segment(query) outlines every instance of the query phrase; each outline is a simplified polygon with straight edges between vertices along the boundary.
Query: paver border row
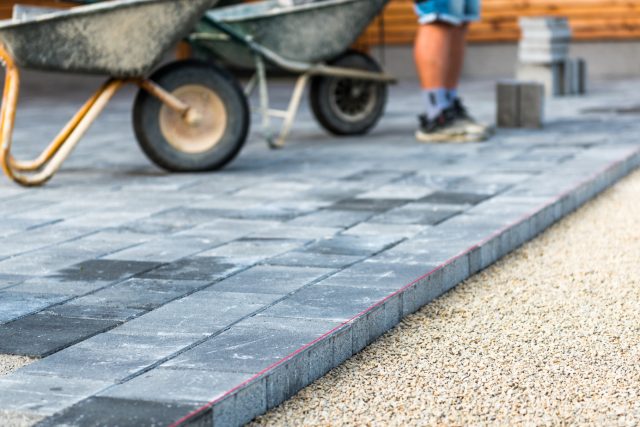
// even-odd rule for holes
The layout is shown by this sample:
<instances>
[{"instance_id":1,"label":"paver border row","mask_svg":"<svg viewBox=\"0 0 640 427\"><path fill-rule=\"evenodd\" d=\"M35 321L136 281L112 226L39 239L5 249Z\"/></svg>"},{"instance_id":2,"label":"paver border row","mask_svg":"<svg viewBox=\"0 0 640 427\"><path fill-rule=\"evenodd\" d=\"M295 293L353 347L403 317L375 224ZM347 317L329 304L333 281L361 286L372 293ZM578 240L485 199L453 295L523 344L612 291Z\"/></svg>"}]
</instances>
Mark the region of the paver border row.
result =
<instances>
[{"instance_id":1,"label":"paver border row","mask_svg":"<svg viewBox=\"0 0 640 427\"><path fill-rule=\"evenodd\" d=\"M221 425L228 426L243 425L283 402L356 354L399 323L405 317L413 313L540 234L565 216L573 212L629 174L640 166L640 148L623 158L610 163L583 180L578 184L508 225L395 292L313 341L305 345L214 400L173 423L171 427L191 425Z\"/></svg>"}]
</instances>

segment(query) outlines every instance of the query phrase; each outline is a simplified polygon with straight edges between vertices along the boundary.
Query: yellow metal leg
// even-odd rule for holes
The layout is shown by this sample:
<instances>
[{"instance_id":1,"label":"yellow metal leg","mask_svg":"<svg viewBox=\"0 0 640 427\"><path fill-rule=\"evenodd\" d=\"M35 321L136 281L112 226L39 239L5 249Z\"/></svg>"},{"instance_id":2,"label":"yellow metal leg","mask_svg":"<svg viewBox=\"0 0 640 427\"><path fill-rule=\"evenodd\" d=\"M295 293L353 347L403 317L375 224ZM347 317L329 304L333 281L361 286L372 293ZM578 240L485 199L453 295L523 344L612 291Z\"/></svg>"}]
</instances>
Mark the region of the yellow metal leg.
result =
<instances>
[{"instance_id":1,"label":"yellow metal leg","mask_svg":"<svg viewBox=\"0 0 640 427\"><path fill-rule=\"evenodd\" d=\"M33 161L23 162L15 160L11 154L12 139L19 95L20 73L10 54L0 44L0 59L5 63L6 75L2 106L0 113L0 164L5 174L19 184L26 186L37 186L43 184L53 177L78 143L112 98L125 82L121 80L109 80L91 97L40 156Z\"/></svg>"},{"instance_id":2,"label":"yellow metal leg","mask_svg":"<svg viewBox=\"0 0 640 427\"><path fill-rule=\"evenodd\" d=\"M78 125L89 110L95 103L100 93L95 93L76 114L72 119L56 137L53 141L41 154L38 158L32 161L18 161L11 157L10 158L10 164L14 170L22 172L32 172L40 170L59 150L69 137L74 130Z\"/></svg>"}]
</instances>

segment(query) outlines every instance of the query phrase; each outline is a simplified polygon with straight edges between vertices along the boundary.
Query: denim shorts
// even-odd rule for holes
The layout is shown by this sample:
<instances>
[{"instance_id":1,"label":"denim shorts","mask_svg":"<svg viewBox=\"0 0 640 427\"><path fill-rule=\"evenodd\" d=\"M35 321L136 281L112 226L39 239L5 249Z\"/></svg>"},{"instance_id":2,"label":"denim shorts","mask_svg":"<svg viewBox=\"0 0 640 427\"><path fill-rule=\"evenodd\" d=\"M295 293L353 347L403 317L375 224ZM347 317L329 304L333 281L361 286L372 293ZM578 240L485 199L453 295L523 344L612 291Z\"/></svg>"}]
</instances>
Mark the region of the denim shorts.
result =
<instances>
[{"instance_id":1,"label":"denim shorts","mask_svg":"<svg viewBox=\"0 0 640 427\"><path fill-rule=\"evenodd\" d=\"M444 22L456 25L460 25L464 23L476 21L480 19L481 0L415 0L415 8L420 24L426 24L436 22Z\"/></svg>"}]
</instances>

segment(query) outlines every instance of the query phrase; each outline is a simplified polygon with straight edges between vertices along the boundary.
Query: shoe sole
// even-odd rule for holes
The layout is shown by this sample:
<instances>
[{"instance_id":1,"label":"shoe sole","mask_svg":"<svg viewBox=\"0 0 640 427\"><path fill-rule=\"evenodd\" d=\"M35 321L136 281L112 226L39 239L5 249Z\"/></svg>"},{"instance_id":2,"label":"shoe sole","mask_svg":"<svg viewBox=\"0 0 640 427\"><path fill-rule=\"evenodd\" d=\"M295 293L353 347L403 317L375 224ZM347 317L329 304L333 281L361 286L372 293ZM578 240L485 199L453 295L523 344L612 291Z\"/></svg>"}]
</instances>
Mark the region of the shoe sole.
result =
<instances>
[{"instance_id":1,"label":"shoe sole","mask_svg":"<svg viewBox=\"0 0 640 427\"><path fill-rule=\"evenodd\" d=\"M466 134L479 135L484 135L491 136L495 134L496 130L494 126L483 126L476 124L467 124L469 125L462 124L461 126Z\"/></svg>"},{"instance_id":2,"label":"shoe sole","mask_svg":"<svg viewBox=\"0 0 640 427\"><path fill-rule=\"evenodd\" d=\"M457 135L443 134L425 134L418 131L415 136L417 141L423 143L466 143L481 142L485 141L490 137L486 134L461 134Z\"/></svg>"}]
</instances>

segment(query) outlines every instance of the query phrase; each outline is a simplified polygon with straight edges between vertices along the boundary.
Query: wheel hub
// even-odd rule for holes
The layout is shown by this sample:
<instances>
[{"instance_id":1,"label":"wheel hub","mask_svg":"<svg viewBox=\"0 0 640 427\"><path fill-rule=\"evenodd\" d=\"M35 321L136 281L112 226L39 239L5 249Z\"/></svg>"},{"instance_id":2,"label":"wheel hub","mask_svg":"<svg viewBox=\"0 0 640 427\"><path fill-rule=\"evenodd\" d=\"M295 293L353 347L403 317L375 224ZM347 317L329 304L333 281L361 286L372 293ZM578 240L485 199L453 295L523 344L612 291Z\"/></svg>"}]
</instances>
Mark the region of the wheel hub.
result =
<instances>
[{"instance_id":1,"label":"wheel hub","mask_svg":"<svg viewBox=\"0 0 640 427\"><path fill-rule=\"evenodd\" d=\"M365 81L359 81L351 79L338 79L333 82L333 87L331 91L332 97L331 102L334 106L335 111L345 120L350 121L357 121L368 115L375 106L375 84Z\"/></svg>"},{"instance_id":2,"label":"wheel hub","mask_svg":"<svg viewBox=\"0 0 640 427\"><path fill-rule=\"evenodd\" d=\"M199 85L186 85L175 90L171 93L190 107L186 114L178 112L165 105L162 106L160 114L160 126L162 134L171 145L178 150L190 154L196 154L206 152L212 149L221 141L227 125L228 117L224 104L219 96L207 87Z\"/></svg>"}]
</instances>

